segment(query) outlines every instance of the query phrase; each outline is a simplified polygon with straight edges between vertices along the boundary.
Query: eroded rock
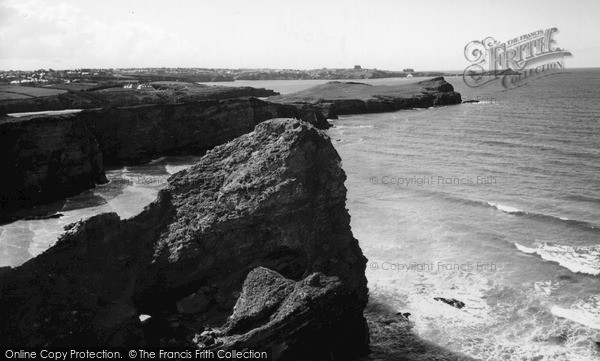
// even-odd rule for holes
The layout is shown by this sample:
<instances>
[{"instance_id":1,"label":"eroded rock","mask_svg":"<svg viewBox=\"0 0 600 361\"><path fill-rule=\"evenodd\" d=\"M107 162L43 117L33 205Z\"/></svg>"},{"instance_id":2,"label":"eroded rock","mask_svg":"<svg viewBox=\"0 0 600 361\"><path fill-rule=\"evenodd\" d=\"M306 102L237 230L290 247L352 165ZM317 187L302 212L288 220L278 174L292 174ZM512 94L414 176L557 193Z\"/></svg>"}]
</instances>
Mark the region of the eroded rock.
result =
<instances>
[{"instance_id":1,"label":"eroded rock","mask_svg":"<svg viewBox=\"0 0 600 361\"><path fill-rule=\"evenodd\" d=\"M223 335L211 334L216 338L210 342L219 344L218 349L231 350L248 348L257 349L269 349L273 351L273 358L277 360L303 360L318 359L327 354L328 359L339 360L353 359L365 351L368 334L362 320L362 311L357 309L356 295L341 282L338 277L328 277L320 272L311 274L301 281L294 282L266 268L258 268L250 272L243 285L242 293L224 329Z\"/></svg>"}]
</instances>

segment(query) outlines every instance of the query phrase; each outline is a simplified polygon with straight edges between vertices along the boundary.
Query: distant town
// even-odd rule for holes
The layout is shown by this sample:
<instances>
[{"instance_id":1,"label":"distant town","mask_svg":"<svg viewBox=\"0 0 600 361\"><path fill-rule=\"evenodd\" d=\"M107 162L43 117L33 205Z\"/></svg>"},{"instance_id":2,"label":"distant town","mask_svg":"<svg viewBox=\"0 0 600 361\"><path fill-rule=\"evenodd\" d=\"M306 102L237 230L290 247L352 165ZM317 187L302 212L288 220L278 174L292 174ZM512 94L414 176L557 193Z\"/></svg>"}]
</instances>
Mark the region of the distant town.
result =
<instances>
[{"instance_id":1,"label":"distant town","mask_svg":"<svg viewBox=\"0 0 600 361\"><path fill-rule=\"evenodd\" d=\"M137 82L167 81L190 82L223 82L239 80L290 80L313 79L371 79L397 77L413 77L455 75L439 72L430 72L416 71L411 68L406 68L401 71L392 71L362 68L359 64L347 69L335 69L327 68L308 70L280 69L220 69L198 68L124 68L98 69L86 68L65 70L43 69L31 71L10 70L6 71L0 71L0 84L5 85L48 86L66 84L65 89L76 88L78 83L107 83L122 82L126 83Z\"/></svg>"}]
</instances>

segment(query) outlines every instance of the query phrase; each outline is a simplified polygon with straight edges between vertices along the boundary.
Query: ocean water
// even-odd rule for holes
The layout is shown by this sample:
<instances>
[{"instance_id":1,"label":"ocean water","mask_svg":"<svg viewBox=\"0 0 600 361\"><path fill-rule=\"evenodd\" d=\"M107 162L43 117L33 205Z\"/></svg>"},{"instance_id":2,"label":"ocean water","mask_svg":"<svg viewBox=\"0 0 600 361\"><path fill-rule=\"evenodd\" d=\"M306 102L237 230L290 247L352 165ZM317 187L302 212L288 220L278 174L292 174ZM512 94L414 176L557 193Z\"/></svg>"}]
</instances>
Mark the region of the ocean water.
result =
<instances>
[{"instance_id":1,"label":"ocean water","mask_svg":"<svg viewBox=\"0 0 600 361\"><path fill-rule=\"evenodd\" d=\"M507 90L495 85L471 89L458 77L446 77L466 99L480 98L483 102L428 109L348 116L332 121L335 126L327 131L342 159L347 176L348 204L353 231L368 259L367 270L371 297L391 303L398 311L410 312L415 331L423 338L481 360L600 360L600 351L594 341L600 341L600 119L600 70L569 70ZM0 226L0 265L18 265L51 245L65 224L105 211L115 211L123 217L131 217L154 199L169 175L195 162L198 158L163 158L144 166L113 169L108 172L110 183L67 200L62 207L63 218L34 221L20 221ZM257 81L222 85L266 87L286 94L327 81ZM466 304L461 310L433 299L437 297L454 298ZM402 78L365 81L374 84L395 84L420 80Z\"/></svg>"},{"instance_id":2,"label":"ocean water","mask_svg":"<svg viewBox=\"0 0 600 361\"><path fill-rule=\"evenodd\" d=\"M399 311L409 312L419 335L438 344L482 360L600 360L600 350L594 341L600 341L600 119L600 71L571 71L536 80L518 88L504 91L501 87L467 88L458 77L448 79L467 100L479 97L485 102L430 109L378 114L347 116L332 122L336 125L329 132L340 154L347 174L348 202L354 233L369 260L367 274L372 297L389 299ZM433 297L455 298L465 303L465 308L457 309L438 301Z\"/></svg>"}]
</instances>

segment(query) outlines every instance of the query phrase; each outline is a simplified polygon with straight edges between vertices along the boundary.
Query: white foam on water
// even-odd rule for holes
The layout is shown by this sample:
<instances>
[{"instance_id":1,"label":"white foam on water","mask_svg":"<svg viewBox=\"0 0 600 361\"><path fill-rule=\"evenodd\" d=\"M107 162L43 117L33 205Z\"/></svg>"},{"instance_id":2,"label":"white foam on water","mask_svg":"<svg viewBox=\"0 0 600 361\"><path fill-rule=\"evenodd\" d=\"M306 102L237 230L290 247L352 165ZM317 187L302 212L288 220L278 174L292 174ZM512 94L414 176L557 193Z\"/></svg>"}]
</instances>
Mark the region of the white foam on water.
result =
<instances>
[{"instance_id":1,"label":"white foam on water","mask_svg":"<svg viewBox=\"0 0 600 361\"><path fill-rule=\"evenodd\" d=\"M159 158L151 160L149 163L150 164L154 164L159 163L166 160L166 157L159 157Z\"/></svg>"},{"instance_id":2,"label":"white foam on water","mask_svg":"<svg viewBox=\"0 0 600 361\"><path fill-rule=\"evenodd\" d=\"M186 169L190 168L193 164L175 165L172 164L168 164L164 166L167 173L171 174L171 175Z\"/></svg>"},{"instance_id":3,"label":"white foam on water","mask_svg":"<svg viewBox=\"0 0 600 361\"><path fill-rule=\"evenodd\" d=\"M335 128L340 129L373 129L374 127L374 125L358 125L354 126L344 125L335 125Z\"/></svg>"},{"instance_id":4,"label":"white foam on water","mask_svg":"<svg viewBox=\"0 0 600 361\"><path fill-rule=\"evenodd\" d=\"M555 291L559 289L560 285L551 281L539 281L534 283L534 287L535 291L539 294L544 294L542 295L548 296L552 295Z\"/></svg>"},{"instance_id":5,"label":"white foam on water","mask_svg":"<svg viewBox=\"0 0 600 361\"><path fill-rule=\"evenodd\" d=\"M33 256L39 255L55 243L59 236L59 235L63 233L63 229L59 227L54 226L57 222L54 220L40 220L36 221L27 221L29 230L34 233L33 237L28 249L29 253Z\"/></svg>"},{"instance_id":6,"label":"white foam on water","mask_svg":"<svg viewBox=\"0 0 600 361\"><path fill-rule=\"evenodd\" d=\"M497 203L487 202L487 204L501 211L508 213L522 213L523 211L517 208L512 207L510 206L504 205Z\"/></svg>"},{"instance_id":7,"label":"white foam on water","mask_svg":"<svg viewBox=\"0 0 600 361\"><path fill-rule=\"evenodd\" d=\"M494 309L497 319L491 319L486 328L478 330L474 329L472 334L463 335L463 342L460 347L463 352L478 359L489 361L505 360L578 361L597 359L600 355L593 341L597 339L600 335L590 327L564 319L559 319L552 322L554 312L550 311L552 302L560 286L560 282L546 281L539 281L519 291L514 288L500 287L495 293L501 298L494 297L497 303ZM580 317L584 314L594 317L599 302L595 301L579 302L570 308L576 313L581 312ZM513 293L502 299L511 289Z\"/></svg>"},{"instance_id":8,"label":"white foam on water","mask_svg":"<svg viewBox=\"0 0 600 361\"><path fill-rule=\"evenodd\" d=\"M129 218L138 214L149 204L155 200L158 193L158 189L155 189L143 187L126 187L119 196L107 201L113 211L117 213L121 219Z\"/></svg>"},{"instance_id":9,"label":"white foam on water","mask_svg":"<svg viewBox=\"0 0 600 361\"><path fill-rule=\"evenodd\" d=\"M29 112L11 113L7 114L8 116L13 117L21 117L33 115L55 115L66 114L77 113L82 111L82 109L65 109L67 110L46 111Z\"/></svg>"},{"instance_id":10,"label":"white foam on water","mask_svg":"<svg viewBox=\"0 0 600 361\"><path fill-rule=\"evenodd\" d=\"M558 317L564 318L569 320L600 331L600 295L594 299L589 300L586 302L581 300L568 308L566 308L555 305L551 307L551 313Z\"/></svg>"},{"instance_id":11,"label":"white foam on water","mask_svg":"<svg viewBox=\"0 0 600 361\"><path fill-rule=\"evenodd\" d=\"M368 277L370 292L376 296L382 295L399 311L411 313L410 319L414 322L414 329L420 336L435 342L441 341L437 335L441 334L451 338L453 343L457 344L462 343L463 330L485 328L494 317L492 310L487 304L484 296L491 286L487 278L480 273L436 271L430 272L426 270L422 272L414 271L390 272L373 272L374 277ZM459 309L443 302L435 300L436 297L453 298L465 303L465 307ZM383 278L380 273L388 273Z\"/></svg>"},{"instance_id":12,"label":"white foam on water","mask_svg":"<svg viewBox=\"0 0 600 361\"><path fill-rule=\"evenodd\" d=\"M519 243L515 242L514 245L515 243L516 248L525 253L530 254L534 254L538 251L537 250L536 248L532 248L521 245Z\"/></svg>"},{"instance_id":13,"label":"white foam on water","mask_svg":"<svg viewBox=\"0 0 600 361\"><path fill-rule=\"evenodd\" d=\"M600 275L600 246L582 246L576 247L564 245L556 245L538 242L537 247L533 248L521 245L515 242L516 248L525 253L530 254L537 254L543 259L557 263L561 266L566 268L575 273L583 273L593 275Z\"/></svg>"}]
</instances>

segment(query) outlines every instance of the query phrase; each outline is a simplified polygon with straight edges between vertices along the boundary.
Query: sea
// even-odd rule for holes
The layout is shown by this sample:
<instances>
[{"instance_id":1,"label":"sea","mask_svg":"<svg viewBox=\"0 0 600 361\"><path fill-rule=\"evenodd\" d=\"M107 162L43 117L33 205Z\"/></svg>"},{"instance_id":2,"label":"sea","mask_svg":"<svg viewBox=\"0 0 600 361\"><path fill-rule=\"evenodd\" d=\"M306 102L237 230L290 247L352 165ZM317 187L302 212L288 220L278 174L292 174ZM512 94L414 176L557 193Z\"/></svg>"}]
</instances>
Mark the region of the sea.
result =
<instances>
[{"instance_id":1,"label":"sea","mask_svg":"<svg viewBox=\"0 0 600 361\"><path fill-rule=\"evenodd\" d=\"M340 155L347 177L348 201L352 230L368 260L367 273L371 298L388 304L399 312L409 312L413 329L420 337L451 350L482 360L568 360L600 360L600 241L600 69L564 69L559 72L524 81L506 90L498 81L472 89L459 76L445 77L465 99L479 101L451 106L339 117L327 132ZM59 219L23 220L0 226L0 266L16 266L47 249L54 242L66 224L103 212L112 211L129 218L142 210L166 184L168 176L197 162L198 157L165 157L144 165L108 169L109 182L58 204ZM263 87L288 94L326 82L321 80L281 80L225 83L217 85ZM372 84L390 85L423 80L418 78L393 78L363 81ZM440 298L464 302L463 309L442 302Z\"/></svg>"}]
</instances>

